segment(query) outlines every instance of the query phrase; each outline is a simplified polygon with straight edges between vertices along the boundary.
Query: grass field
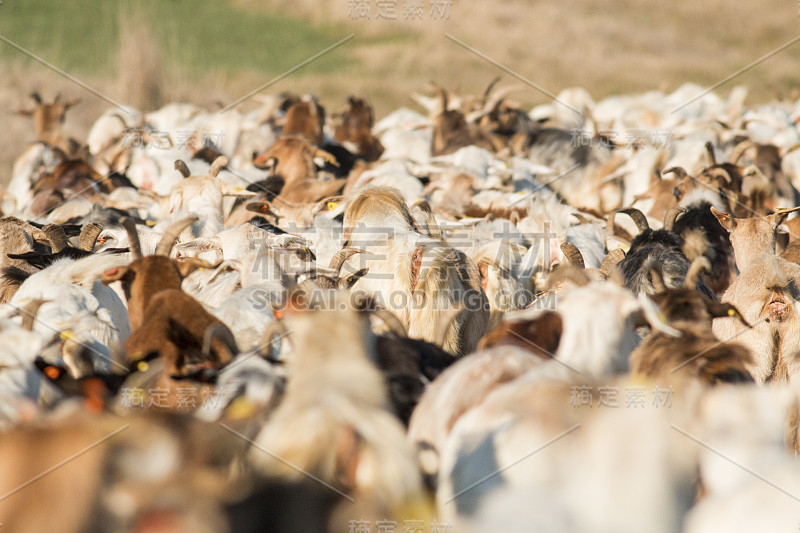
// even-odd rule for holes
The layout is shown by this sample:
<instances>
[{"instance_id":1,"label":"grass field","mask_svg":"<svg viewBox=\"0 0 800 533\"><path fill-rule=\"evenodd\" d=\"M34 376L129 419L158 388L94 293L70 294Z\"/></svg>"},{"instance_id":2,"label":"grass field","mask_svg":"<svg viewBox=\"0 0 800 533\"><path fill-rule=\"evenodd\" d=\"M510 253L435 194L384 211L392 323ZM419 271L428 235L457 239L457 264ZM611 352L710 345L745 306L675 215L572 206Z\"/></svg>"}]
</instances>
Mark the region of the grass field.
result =
<instances>
[{"instance_id":1,"label":"grass field","mask_svg":"<svg viewBox=\"0 0 800 533\"><path fill-rule=\"evenodd\" d=\"M355 38L270 87L268 91L316 92L328 107L336 109L349 93L368 95L380 116L400 105L415 106L408 95L431 80L467 92L478 92L495 76L502 73L507 84L513 77L446 38L447 33L554 94L570 86L584 86L597 99L611 94L674 89L688 80L709 87L800 35L796 4L778 0L764 0L757 3L681 0L666 3L653 0L574 0L570 3L511 0L498 4L473 0L452 0L447 20L434 20L430 12L433 0L424 0L422 17L404 21L405 0L394 0L396 20L377 20L376 0L371 0L370 18L351 19L352 0L127 0L118 2L106 0L3 0L0 4L0 34L87 83L112 99L145 107L180 99L208 106L230 102L352 33ZM35 88L48 97L58 93L83 99L70 115L64 129L81 139L107 103L4 43L0 45L0 109L11 111L28 105L27 96ZM751 104L800 87L800 43L795 43L718 88L724 94L737 84L749 87ZM12 160L32 137L32 126L22 118L5 112L0 133L0 181L7 179ZM547 97L531 88L514 95L525 105L544 103Z\"/></svg>"}]
</instances>

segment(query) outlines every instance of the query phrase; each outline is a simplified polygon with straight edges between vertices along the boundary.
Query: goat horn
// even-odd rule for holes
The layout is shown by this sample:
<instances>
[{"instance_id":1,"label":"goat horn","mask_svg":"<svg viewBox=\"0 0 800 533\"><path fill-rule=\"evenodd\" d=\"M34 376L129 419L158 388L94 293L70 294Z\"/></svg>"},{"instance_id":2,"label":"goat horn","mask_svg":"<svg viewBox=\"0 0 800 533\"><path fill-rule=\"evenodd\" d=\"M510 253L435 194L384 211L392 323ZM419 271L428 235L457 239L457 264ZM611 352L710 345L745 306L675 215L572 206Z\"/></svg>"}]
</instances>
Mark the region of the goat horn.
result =
<instances>
[{"instance_id":1,"label":"goat horn","mask_svg":"<svg viewBox=\"0 0 800 533\"><path fill-rule=\"evenodd\" d=\"M128 235L129 241L129 248L134 261L142 257L141 246L139 236L134 222L131 218L126 218L121 221L121 223Z\"/></svg>"},{"instance_id":2,"label":"goat horn","mask_svg":"<svg viewBox=\"0 0 800 533\"><path fill-rule=\"evenodd\" d=\"M661 172L662 177L665 174L674 173L681 179L688 177L688 174L685 169L679 166L675 166L677 167L672 167Z\"/></svg>"},{"instance_id":3,"label":"goat horn","mask_svg":"<svg viewBox=\"0 0 800 533\"><path fill-rule=\"evenodd\" d=\"M483 96L484 102L490 95L492 90L497 83L501 80L501 76L497 76L489 83L485 90L483 94Z\"/></svg>"},{"instance_id":4,"label":"goat horn","mask_svg":"<svg viewBox=\"0 0 800 533\"><path fill-rule=\"evenodd\" d=\"M51 247L53 253L58 253L65 249L68 243L66 234L64 230L60 225L54 224L48 224L41 228L50 243Z\"/></svg>"},{"instance_id":5,"label":"goat horn","mask_svg":"<svg viewBox=\"0 0 800 533\"><path fill-rule=\"evenodd\" d=\"M216 177L218 175L219 171L223 169L228 163L228 159L225 155L221 155L214 160L210 167L208 172L208 176L212 177Z\"/></svg>"},{"instance_id":6,"label":"goat horn","mask_svg":"<svg viewBox=\"0 0 800 533\"><path fill-rule=\"evenodd\" d=\"M211 361L211 355L212 343L215 338L221 340L234 357L239 351L235 339L229 329L223 323L215 323L205 329L203 340L202 351L203 361Z\"/></svg>"},{"instance_id":7,"label":"goat horn","mask_svg":"<svg viewBox=\"0 0 800 533\"><path fill-rule=\"evenodd\" d=\"M671 231L677 218L681 213L685 213L688 209L678 206L672 206L666 211L664 221L664 229Z\"/></svg>"},{"instance_id":8,"label":"goat horn","mask_svg":"<svg viewBox=\"0 0 800 533\"><path fill-rule=\"evenodd\" d=\"M345 247L335 253L331 259L329 264L329 268L336 271L338 274L344 262L354 255L360 253L370 254L372 252L352 247Z\"/></svg>"},{"instance_id":9,"label":"goat horn","mask_svg":"<svg viewBox=\"0 0 800 533\"><path fill-rule=\"evenodd\" d=\"M493 111L496 107L512 93L523 89L525 87L521 83L503 88L499 89L493 94L491 96L486 103L483 110L486 113Z\"/></svg>"},{"instance_id":10,"label":"goat horn","mask_svg":"<svg viewBox=\"0 0 800 533\"><path fill-rule=\"evenodd\" d=\"M561 266L550 274L547 280L546 289L550 290L555 287L558 283L565 281L571 281L581 287L588 285L590 283L590 279L586 272L575 267L567 266Z\"/></svg>"},{"instance_id":11,"label":"goat horn","mask_svg":"<svg viewBox=\"0 0 800 533\"><path fill-rule=\"evenodd\" d=\"M157 246L155 251L155 255L169 256L172 249L177 238L184 229L195 222L200 219L196 216L190 216L174 222L167 228Z\"/></svg>"},{"instance_id":12,"label":"goat horn","mask_svg":"<svg viewBox=\"0 0 800 533\"><path fill-rule=\"evenodd\" d=\"M639 209L631 207L618 209L617 208L616 212L626 214L632 218L636 225L638 230L640 233L646 230L650 229L649 224L646 217Z\"/></svg>"},{"instance_id":13,"label":"goat horn","mask_svg":"<svg viewBox=\"0 0 800 533\"><path fill-rule=\"evenodd\" d=\"M614 231L616 212L612 210L608 215L606 222L606 226L605 229L606 233L612 236L616 233Z\"/></svg>"},{"instance_id":14,"label":"goat horn","mask_svg":"<svg viewBox=\"0 0 800 533\"><path fill-rule=\"evenodd\" d=\"M711 163L710 166L716 165L717 163L716 159L715 152L713 145L710 141L707 141L704 146L709 157Z\"/></svg>"},{"instance_id":15,"label":"goat horn","mask_svg":"<svg viewBox=\"0 0 800 533\"><path fill-rule=\"evenodd\" d=\"M796 211L800 210L800 206L792 208L778 208L775 213L784 214L789 214Z\"/></svg>"},{"instance_id":16,"label":"goat horn","mask_svg":"<svg viewBox=\"0 0 800 533\"><path fill-rule=\"evenodd\" d=\"M751 140L747 139L737 144L732 151L729 159L732 163L737 164L741 158L750 148L757 147L756 143Z\"/></svg>"},{"instance_id":17,"label":"goat horn","mask_svg":"<svg viewBox=\"0 0 800 533\"><path fill-rule=\"evenodd\" d=\"M610 277L615 267L625 256L625 252L620 247L609 252L602 262L600 269L606 277Z\"/></svg>"},{"instance_id":18,"label":"goat horn","mask_svg":"<svg viewBox=\"0 0 800 533\"><path fill-rule=\"evenodd\" d=\"M711 269L710 261L705 256L701 256L694 259L689 267L684 284L686 288L695 288L702 271L710 271Z\"/></svg>"},{"instance_id":19,"label":"goat horn","mask_svg":"<svg viewBox=\"0 0 800 533\"><path fill-rule=\"evenodd\" d=\"M39 106L43 103L42 99L38 91L33 91L30 95L30 96Z\"/></svg>"},{"instance_id":20,"label":"goat horn","mask_svg":"<svg viewBox=\"0 0 800 533\"><path fill-rule=\"evenodd\" d=\"M705 172L705 175L710 178L721 177L726 181L726 183L730 184L732 180L730 174L722 167L717 166L717 167L707 169Z\"/></svg>"},{"instance_id":21,"label":"goat horn","mask_svg":"<svg viewBox=\"0 0 800 533\"><path fill-rule=\"evenodd\" d=\"M184 178L190 177L191 173L186 163L183 160L177 159L174 164L174 168L180 172Z\"/></svg>"},{"instance_id":22,"label":"goat horn","mask_svg":"<svg viewBox=\"0 0 800 533\"><path fill-rule=\"evenodd\" d=\"M34 299L18 310L23 317L22 322L22 328L27 331L32 331L38 310L45 303L49 302L49 300L39 299Z\"/></svg>"},{"instance_id":23,"label":"goat horn","mask_svg":"<svg viewBox=\"0 0 800 533\"><path fill-rule=\"evenodd\" d=\"M390 311L382 308L378 308L373 311L373 314L379 318L387 327L390 331L399 337L407 337L408 334L406 329L398 317Z\"/></svg>"},{"instance_id":24,"label":"goat horn","mask_svg":"<svg viewBox=\"0 0 800 533\"><path fill-rule=\"evenodd\" d=\"M431 81L431 85L433 92L439 96L440 109L437 114L440 114L446 112L448 108L448 94L446 90L442 87L432 82Z\"/></svg>"},{"instance_id":25,"label":"goat horn","mask_svg":"<svg viewBox=\"0 0 800 533\"><path fill-rule=\"evenodd\" d=\"M581 253L577 247L572 243L566 242L560 245L560 249L564 254L568 261L570 265L581 269L585 269L585 263Z\"/></svg>"},{"instance_id":26,"label":"goat horn","mask_svg":"<svg viewBox=\"0 0 800 533\"><path fill-rule=\"evenodd\" d=\"M85 251L91 252L98 237L103 229L102 225L95 223L91 223L85 225L81 230L78 248Z\"/></svg>"}]
</instances>

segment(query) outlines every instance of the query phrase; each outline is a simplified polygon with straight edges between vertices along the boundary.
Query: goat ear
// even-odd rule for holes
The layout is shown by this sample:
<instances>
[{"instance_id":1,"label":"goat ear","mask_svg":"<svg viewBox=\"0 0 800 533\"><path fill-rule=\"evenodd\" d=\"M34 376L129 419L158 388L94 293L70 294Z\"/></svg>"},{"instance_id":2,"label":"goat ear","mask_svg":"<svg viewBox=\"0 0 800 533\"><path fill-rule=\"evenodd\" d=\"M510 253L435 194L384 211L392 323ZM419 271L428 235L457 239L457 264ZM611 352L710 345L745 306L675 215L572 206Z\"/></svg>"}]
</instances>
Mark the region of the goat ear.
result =
<instances>
[{"instance_id":1,"label":"goat ear","mask_svg":"<svg viewBox=\"0 0 800 533\"><path fill-rule=\"evenodd\" d=\"M353 427L349 426L344 429L341 435L336 451L335 479L337 480L337 484L347 492L353 491L357 484L357 474L360 451L360 438Z\"/></svg>"},{"instance_id":2,"label":"goat ear","mask_svg":"<svg viewBox=\"0 0 800 533\"><path fill-rule=\"evenodd\" d=\"M249 191L241 187L237 187L229 183L225 182L219 186L223 196L249 197L257 196L256 192Z\"/></svg>"},{"instance_id":3,"label":"goat ear","mask_svg":"<svg viewBox=\"0 0 800 533\"><path fill-rule=\"evenodd\" d=\"M796 207L791 209L779 209L769 217L772 223L773 228L776 228L782 224L791 213L800 210Z\"/></svg>"},{"instance_id":4,"label":"goat ear","mask_svg":"<svg viewBox=\"0 0 800 533\"><path fill-rule=\"evenodd\" d=\"M176 267L182 277L186 277L197 269L207 269L215 266L203 260L196 258L187 258L180 261L176 261Z\"/></svg>"},{"instance_id":5,"label":"goat ear","mask_svg":"<svg viewBox=\"0 0 800 533\"><path fill-rule=\"evenodd\" d=\"M344 287L348 289L352 288L352 287L357 281L368 273L369 269L367 268L362 268L346 278L344 281Z\"/></svg>"},{"instance_id":6,"label":"goat ear","mask_svg":"<svg viewBox=\"0 0 800 533\"><path fill-rule=\"evenodd\" d=\"M76 105L80 103L82 101L79 99L74 99L67 101L64 105L64 111L65 111Z\"/></svg>"},{"instance_id":7,"label":"goat ear","mask_svg":"<svg viewBox=\"0 0 800 533\"><path fill-rule=\"evenodd\" d=\"M710 209L712 213L718 220L723 227L729 231L733 231L735 227L736 223L734 218L730 215L726 213L722 212L712 207Z\"/></svg>"},{"instance_id":8,"label":"goat ear","mask_svg":"<svg viewBox=\"0 0 800 533\"><path fill-rule=\"evenodd\" d=\"M111 283L115 281L120 280L126 277L130 274L132 277L133 273L128 267L125 266L121 267L115 267L108 270L104 272L102 277L100 281L105 285L109 285Z\"/></svg>"}]
</instances>

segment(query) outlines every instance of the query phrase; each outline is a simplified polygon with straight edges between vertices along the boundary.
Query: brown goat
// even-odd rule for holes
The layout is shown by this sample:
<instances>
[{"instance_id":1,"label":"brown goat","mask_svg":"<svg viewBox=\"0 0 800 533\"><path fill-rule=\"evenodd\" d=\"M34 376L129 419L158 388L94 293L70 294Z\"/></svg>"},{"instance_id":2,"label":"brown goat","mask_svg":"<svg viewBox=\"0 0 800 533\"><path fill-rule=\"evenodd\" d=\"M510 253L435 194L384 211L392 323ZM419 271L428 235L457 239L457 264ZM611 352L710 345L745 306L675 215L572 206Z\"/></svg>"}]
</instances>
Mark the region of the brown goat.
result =
<instances>
[{"instance_id":1,"label":"brown goat","mask_svg":"<svg viewBox=\"0 0 800 533\"><path fill-rule=\"evenodd\" d=\"M666 288L658 268L651 269L651 276L658 292L651 297L659 307L670 327L677 331L678 337L659 331L652 331L630 356L631 374L647 377L660 384L685 383L687 379L696 379L707 386L721 382L732 383L749 383L754 381L749 369L753 359L748 349L739 344L722 342L714 336L711 328L713 318L734 317L749 326L736 307L730 304L713 302L695 288L702 269L709 270L710 264L706 257L701 257L692 262L683 287Z\"/></svg>"},{"instance_id":2,"label":"brown goat","mask_svg":"<svg viewBox=\"0 0 800 533\"><path fill-rule=\"evenodd\" d=\"M317 173L317 168L314 162L314 157L321 157L325 160L335 162L333 156L317 147L299 136L283 136L276 141L266 152L256 157L254 161L255 166L269 169L272 175L280 175L284 180L284 188L288 187L293 184L306 179L316 179Z\"/></svg>"},{"instance_id":3,"label":"brown goat","mask_svg":"<svg viewBox=\"0 0 800 533\"><path fill-rule=\"evenodd\" d=\"M736 266L741 272L761 258L764 254L775 255L776 251L776 230L789 214L799 209L779 210L771 215L748 218L733 218L729 214L721 212L711 207L712 212L720 222L722 226L730 232L730 238L735 254Z\"/></svg>"},{"instance_id":4,"label":"brown goat","mask_svg":"<svg viewBox=\"0 0 800 533\"><path fill-rule=\"evenodd\" d=\"M49 103L44 102L38 92L33 92L30 96L37 104L36 108L32 110L19 110L17 113L24 116L33 117L37 139L38 140L60 148L68 153L74 151L75 146L62 133L60 128L65 119L66 111L81 101L76 99L63 102L60 101L60 94L53 101Z\"/></svg>"},{"instance_id":5,"label":"brown goat","mask_svg":"<svg viewBox=\"0 0 800 533\"><path fill-rule=\"evenodd\" d=\"M323 139L323 129L325 122L325 109L317 103L315 99L311 98L302 100L291 105L286 112L283 125L282 134L286 136L291 135L301 137L316 146L320 146Z\"/></svg>"},{"instance_id":6,"label":"brown goat","mask_svg":"<svg viewBox=\"0 0 800 533\"><path fill-rule=\"evenodd\" d=\"M157 351L165 360L164 370L168 375L181 374L188 363L210 363L216 365L224 365L233 358L237 351L232 335L225 325L206 311L197 301L181 290L181 283L184 277L196 269L210 265L193 258L180 262L170 259L168 255L176 238L185 227L195 221L197 217L190 217L176 222L168 228L158 245L154 256L142 256L135 227L129 219L124 224L130 238L133 261L126 267L115 268L106 272L101 281L105 284L120 280L128 302L130 324L133 332L125 344L126 356L132 361L147 357ZM210 334L217 327L219 339Z\"/></svg>"},{"instance_id":7,"label":"brown goat","mask_svg":"<svg viewBox=\"0 0 800 533\"><path fill-rule=\"evenodd\" d=\"M377 138L373 136L371 130L374 124L374 116L372 107L363 99L350 96L348 100L348 106L339 116L339 124L335 127L334 134L335 140L347 147L356 155L368 162L376 161L384 151L384 147Z\"/></svg>"},{"instance_id":8,"label":"brown goat","mask_svg":"<svg viewBox=\"0 0 800 533\"><path fill-rule=\"evenodd\" d=\"M458 110L448 109L448 93L444 88L433 85L433 91L439 96L439 109L433 116L432 155L437 156L450 154L465 146L475 145L493 152L498 152L504 148L503 143L493 138L477 125L468 123L463 113Z\"/></svg>"}]
</instances>

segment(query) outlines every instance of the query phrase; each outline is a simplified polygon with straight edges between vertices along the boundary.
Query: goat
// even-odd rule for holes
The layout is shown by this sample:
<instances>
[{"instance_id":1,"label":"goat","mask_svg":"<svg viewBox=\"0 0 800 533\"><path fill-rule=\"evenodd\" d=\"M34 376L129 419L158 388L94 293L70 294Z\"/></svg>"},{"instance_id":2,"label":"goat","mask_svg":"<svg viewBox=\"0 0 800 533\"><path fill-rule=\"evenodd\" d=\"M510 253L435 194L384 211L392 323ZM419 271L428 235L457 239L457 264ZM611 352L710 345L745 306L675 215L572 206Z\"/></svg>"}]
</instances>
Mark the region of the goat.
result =
<instances>
[{"instance_id":1,"label":"goat","mask_svg":"<svg viewBox=\"0 0 800 533\"><path fill-rule=\"evenodd\" d=\"M33 117L37 140L59 148L68 153L75 148L74 142L64 137L60 129L65 119L66 113L70 108L78 104L81 100L75 99L62 102L58 94L51 103L45 103L37 91L30 95L37 105L34 110L18 110L19 115Z\"/></svg>"},{"instance_id":2,"label":"goat","mask_svg":"<svg viewBox=\"0 0 800 533\"><path fill-rule=\"evenodd\" d=\"M649 267L650 263L658 263L662 265L665 284L669 287L676 287L682 284L688 270L689 262L682 251L680 237L667 229L651 230L643 213L636 208L628 208L617 211L627 214L633 218L640 232L631 243L628 253L618 266L625 280L625 285L636 293L654 294L655 289L650 278Z\"/></svg>"},{"instance_id":3,"label":"goat","mask_svg":"<svg viewBox=\"0 0 800 533\"><path fill-rule=\"evenodd\" d=\"M186 232L194 237L208 237L223 229L225 214L223 210L223 196L236 196L240 197L255 196L256 193L244 190L229 183L218 177L219 171L229 163L227 157L221 156L214 161L206 176L191 176L188 168L184 162L180 160L175 161L175 168L185 177L172 191L169 202L169 213L175 215L189 213L198 215L202 221L201 226L196 232L187 229Z\"/></svg>"},{"instance_id":4,"label":"goat","mask_svg":"<svg viewBox=\"0 0 800 533\"><path fill-rule=\"evenodd\" d=\"M493 141L491 137L480 128L467 122L464 114L460 111L448 108L448 94L446 90L438 86L432 84L432 91L437 94L439 101L439 108L432 117L433 123L433 135L431 147L431 154L436 156L449 154L465 146L476 145L494 152L499 151L502 147L499 141Z\"/></svg>"},{"instance_id":5,"label":"goat","mask_svg":"<svg viewBox=\"0 0 800 533\"><path fill-rule=\"evenodd\" d=\"M131 221L126 221L125 226L129 234L133 260L128 266L111 268L103 275L102 282L107 285L115 281L120 281L127 300L132 333L124 345L128 360L133 361L149 356L153 352L159 353L165 361L165 372L171 375L185 373L186 366L199 363L210 363L214 365L225 365L238 352L232 335L226 326L210 314L195 300L180 289L181 280L194 270L208 265L204 262L190 259L180 262L170 259L168 255L178 234L187 226L195 221L197 217L190 217L176 222L166 231L153 256L142 256L135 229ZM208 338L207 333L213 328L219 328L221 338Z\"/></svg>"},{"instance_id":6,"label":"goat","mask_svg":"<svg viewBox=\"0 0 800 533\"><path fill-rule=\"evenodd\" d=\"M356 156L368 162L376 161L385 150L379 139L373 136L371 131L374 124L374 116L373 109L366 100L350 96L347 101L349 106L338 115L338 122L334 131L334 138Z\"/></svg>"},{"instance_id":7,"label":"goat","mask_svg":"<svg viewBox=\"0 0 800 533\"><path fill-rule=\"evenodd\" d=\"M754 326L749 330L732 319L720 319L714 325L714 333L723 340L734 337L751 351L755 360L750 370L757 382L789 379L800 371L797 364L800 360L800 329L796 307L800 294L797 281L800 276L800 266L771 255L764 255L746 268L730 286L721 300L735 305L747 321Z\"/></svg>"},{"instance_id":8,"label":"goat","mask_svg":"<svg viewBox=\"0 0 800 533\"><path fill-rule=\"evenodd\" d=\"M380 305L395 312L411 336L433 342L441 342L436 328L453 312L457 313L452 324L444 324L446 334L444 350L456 356L471 352L487 328L489 313L487 298L480 284L479 270L467 255L449 247L445 241L422 236L408 208L397 190L385 188L373 188L363 192L348 203L344 216L345 246L351 246L373 252L371 256L359 255L370 268L370 274L360 279L356 287L376 299ZM376 240L376 234L389 234L385 245ZM398 304L398 298L407 303Z\"/></svg>"},{"instance_id":9,"label":"goat","mask_svg":"<svg viewBox=\"0 0 800 533\"><path fill-rule=\"evenodd\" d=\"M518 347L497 347L481 351L461 359L446 370L426 389L411 417L409 424L408 439L415 448L419 465L428 484L434 489L439 471L439 452L454 424L462 415L481 402L494 389L518 377L541 363L540 359L531 355L529 351L530 345Z\"/></svg>"},{"instance_id":10,"label":"goat","mask_svg":"<svg viewBox=\"0 0 800 533\"><path fill-rule=\"evenodd\" d=\"M770 216L757 216L749 218L735 218L710 206L711 211L723 227L730 232L730 240L734 251L736 266L741 273L766 255L776 255L776 233L777 229L789 214L800 209L800 208L778 210Z\"/></svg>"},{"instance_id":11,"label":"goat","mask_svg":"<svg viewBox=\"0 0 800 533\"><path fill-rule=\"evenodd\" d=\"M370 333L366 316L347 304L344 294L334 292L334 305L332 309L314 311L306 310L302 299L290 293L283 319L291 336L293 355L289 362L290 377L283 400L255 441L260 448L271 450L269 455L254 447L247 459L261 472L286 478L296 478L299 471L307 472L350 495L358 502L369 502L386 514L404 503L409 504L421 498L421 481L401 425L388 410L387 396L382 377L373 364L375 340ZM330 350L331 344L340 347L335 351Z\"/></svg>"},{"instance_id":12,"label":"goat","mask_svg":"<svg viewBox=\"0 0 800 533\"><path fill-rule=\"evenodd\" d=\"M748 327L735 305L713 302L696 288L701 269L710 269L710 264L706 258L700 257L692 263L683 286L678 288L666 288L658 268L653 268L651 273L657 292L651 297L659 307L670 327L677 331L670 333L655 331L648 335L630 356L631 375L644 377L661 385L669 385L696 379L706 385L714 385L720 383L752 383L753 379L748 369L754 363L751 354L744 346L729 342L720 342L712 333L712 320L721 317L735 317Z\"/></svg>"},{"instance_id":13,"label":"goat","mask_svg":"<svg viewBox=\"0 0 800 533\"><path fill-rule=\"evenodd\" d=\"M312 98L304 99L293 104L286 110L286 114L283 121L282 135L293 135L304 138L307 141L316 146L322 145L323 129L325 122L325 109L317 103L316 98Z\"/></svg>"},{"instance_id":14,"label":"goat","mask_svg":"<svg viewBox=\"0 0 800 533\"><path fill-rule=\"evenodd\" d=\"M296 136L282 136L268 150L254 159L254 164L261 168L270 168L273 175L279 175L284 179L285 187L293 184L298 181L310 178L317 178L317 168L313 159L319 157L329 161L336 161L331 155L304 139Z\"/></svg>"}]
</instances>

